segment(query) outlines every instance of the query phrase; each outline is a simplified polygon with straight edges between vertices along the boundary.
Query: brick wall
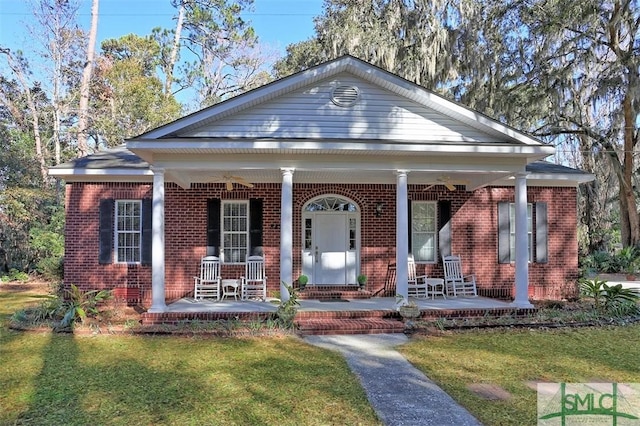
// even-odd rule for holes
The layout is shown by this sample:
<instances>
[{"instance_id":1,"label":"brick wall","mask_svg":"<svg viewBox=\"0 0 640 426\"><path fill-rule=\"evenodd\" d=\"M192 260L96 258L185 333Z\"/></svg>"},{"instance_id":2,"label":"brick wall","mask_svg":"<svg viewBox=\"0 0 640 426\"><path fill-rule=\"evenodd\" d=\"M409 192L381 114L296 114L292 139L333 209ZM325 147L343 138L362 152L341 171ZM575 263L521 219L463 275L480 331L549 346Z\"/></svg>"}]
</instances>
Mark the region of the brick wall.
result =
<instances>
[{"instance_id":1,"label":"brick wall","mask_svg":"<svg viewBox=\"0 0 640 426\"><path fill-rule=\"evenodd\" d=\"M206 202L208 198L236 199L263 198L263 239L269 292L278 291L279 285L280 184L257 184L251 190L240 187L227 192L222 185L196 184L187 190L168 183L165 192L166 294L168 301L189 295L193 292L193 276L198 274L199 260L206 252ZM100 184L86 183L69 183L66 190L67 221L66 226L65 281L86 288L138 287L146 305L151 297L151 270L149 266L116 264L98 265L98 236L99 200L104 198L125 199L151 198L153 187L149 184L117 183ZM513 188L485 188L472 193L461 190L451 191L439 186L427 191L421 186L409 185L409 197L413 200L450 200L452 215L452 253L462 255L465 272L475 272L482 294L509 297L513 295L514 264L497 264L497 202L514 200ZM395 185L378 185L294 184L294 215L293 220L294 242L294 278L301 274L301 210L307 201L324 194L335 194L352 199L361 208L361 272L369 277L367 288L374 291L384 285L388 264L395 261ZM541 299L566 297L572 289L577 277L576 190L572 188L528 187L528 202L548 202L549 262L545 264L530 263L530 296ZM243 272L242 265L222 265L223 278L238 278ZM434 276L442 276L442 267L440 263L424 265L425 273ZM385 205L382 217L375 217L374 208L379 201Z\"/></svg>"}]
</instances>

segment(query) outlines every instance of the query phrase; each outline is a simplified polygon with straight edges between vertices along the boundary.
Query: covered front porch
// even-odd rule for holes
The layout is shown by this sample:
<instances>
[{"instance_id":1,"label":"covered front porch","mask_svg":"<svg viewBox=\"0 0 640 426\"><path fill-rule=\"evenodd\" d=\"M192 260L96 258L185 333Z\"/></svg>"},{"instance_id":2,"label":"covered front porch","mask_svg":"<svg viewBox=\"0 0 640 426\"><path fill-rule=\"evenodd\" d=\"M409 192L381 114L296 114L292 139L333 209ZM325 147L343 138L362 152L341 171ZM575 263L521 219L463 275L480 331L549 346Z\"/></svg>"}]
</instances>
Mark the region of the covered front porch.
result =
<instances>
[{"instance_id":1,"label":"covered front porch","mask_svg":"<svg viewBox=\"0 0 640 426\"><path fill-rule=\"evenodd\" d=\"M374 297L354 299L301 299L294 322L298 333L303 335L318 334L358 334L401 333L405 331L405 325L397 309L395 297ZM223 300L219 301L209 300L196 301L191 298L183 298L167 305L166 311L159 313L147 312L142 314L142 321L144 325L163 324L175 324L185 321L201 321L232 320L249 322L254 321L264 321L274 317L279 304L277 299L262 301ZM420 310L419 320L434 321L440 318L461 318L515 316L519 317L535 313L535 308L520 308L507 301L478 296L480 297L455 297L429 299L421 298L411 298L418 306Z\"/></svg>"},{"instance_id":2,"label":"covered front porch","mask_svg":"<svg viewBox=\"0 0 640 426\"><path fill-rule=\"evenodd\" d=\"M207 299L195 301L191 298L183 298L167 305L166 313L190 313L211 312L220 313L253 312L275 312L278 305L278 299L269 299L265 302L250 300L246 301L229 299L218 301ZM396 310L397 307L395 297L373 297L364 299L335 299L331 300L307 299L301 299L298 312L364 311L377 310ZM513 307L511 302L485 297L450 297L446 299L440 298L431 299L419 298L412 298L422 311L431 311L471 310L478 309L504 309Z\"/></svg>"}]
</instances>

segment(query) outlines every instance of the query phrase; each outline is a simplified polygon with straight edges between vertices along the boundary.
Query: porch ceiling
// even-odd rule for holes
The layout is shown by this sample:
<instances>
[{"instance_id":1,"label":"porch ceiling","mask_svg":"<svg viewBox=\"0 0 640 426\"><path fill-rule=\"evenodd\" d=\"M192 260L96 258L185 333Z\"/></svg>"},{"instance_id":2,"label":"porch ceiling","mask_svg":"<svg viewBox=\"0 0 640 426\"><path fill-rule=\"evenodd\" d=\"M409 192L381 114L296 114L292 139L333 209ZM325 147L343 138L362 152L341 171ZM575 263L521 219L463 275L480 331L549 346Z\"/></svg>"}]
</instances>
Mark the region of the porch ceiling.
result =
<instances>
[{"instance_id":1,"label":"porch ceiling","mask_svg":"<svg viewBox=\"0 0 640 426\"><path fill-rule=\"evenodd\" d=\"M408 184L426 186L444 184L462 185L469 191L509 177L513 175L515 171L506 169L492 172L473 170L463 171L443 168L426 171L408 171ZM166 181L173 181L183 187L188 188L191 184L220 182L224 176L238 176L251 183L282 183L282 174L280 169L251 169L203 170L175 170L166 169ZM395 170L324 169L296 169L294 173L294 183L324 183L387 184L396 184Z\"/></svg>"}]
</instances>

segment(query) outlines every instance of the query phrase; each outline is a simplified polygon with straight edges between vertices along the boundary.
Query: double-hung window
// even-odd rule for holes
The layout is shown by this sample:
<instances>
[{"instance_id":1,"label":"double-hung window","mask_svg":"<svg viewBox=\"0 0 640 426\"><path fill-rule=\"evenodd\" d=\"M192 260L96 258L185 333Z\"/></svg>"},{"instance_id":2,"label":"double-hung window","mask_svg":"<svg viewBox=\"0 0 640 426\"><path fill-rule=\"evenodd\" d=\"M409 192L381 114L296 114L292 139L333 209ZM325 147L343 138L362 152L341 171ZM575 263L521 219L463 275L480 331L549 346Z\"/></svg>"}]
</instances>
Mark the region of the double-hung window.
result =
<instances>
[{"instance_id":1,"label":"double-hung window","mask_svg":"<svg viewBox=\"0 0 640 426\"><path fill-rule=\"evenodd\" d=\"M139 263L141 259L142 225L142 202L139 200L116 200L115 205L115 242L116 262L123 263Z\"/></svg>"},{"instance_id":2,"label":"double-hung window","mask_svg":"<svg viewBox=\"0 0 640 426\"><path fill-rule=\"evenodd\" d=\"M527 205L527 230L528 252L528 256L529 262L533 262L533 206L530 202ZM516 238L515 227L515 203L509 203L509 209L510 241L510 261L515 263L515 242Z\"/></svg>"},{"instance_id":3,"label":"double-hung window","mask_svg":"<svg viewBox=\"0 0 640 426\"><path fill-rule=\"evenodd\" d=\"M542 263L548 263L548 242L549 226L547 210L547 203L543 201L535 201L537 202L527 204L527 228L528 258L529 262ZM510 202L498 202L498 263L503 264L511 263L515 261L515 241L516 237L515 228L515 204Z\"/></svg>"},{"instance_id":4,"label":"double-hung window","mask_svg":"<svg viewBox=\"0 0 640 426\"><path fill-rule=\"evenodd\" d=\"M437 251L437 206L436 202L413 201L411 204L411 250L415 260L419 262L435 262Z\"/></svg>"},{"instance_id":5,"label":"double-hung window","mask_svg":"<svg viewBox=\"0 0 640 426\"><path fill-rule=\"evenodd\" d=\"M224 263L245 263L249 247L249 201L223 201L222 206L222 240L223 244L222 251Z\"/></svg>"}]
</instances>

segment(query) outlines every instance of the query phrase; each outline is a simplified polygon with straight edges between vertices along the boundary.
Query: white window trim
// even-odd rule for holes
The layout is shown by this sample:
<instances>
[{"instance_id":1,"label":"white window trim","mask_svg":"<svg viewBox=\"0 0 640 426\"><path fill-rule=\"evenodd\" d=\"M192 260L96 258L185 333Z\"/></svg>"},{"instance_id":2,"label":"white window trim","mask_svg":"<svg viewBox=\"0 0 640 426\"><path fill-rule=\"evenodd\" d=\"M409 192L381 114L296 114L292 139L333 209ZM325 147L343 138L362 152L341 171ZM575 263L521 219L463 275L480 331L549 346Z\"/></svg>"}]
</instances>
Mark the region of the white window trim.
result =
<instances>
[{"instance_id":1,"label":"white window trim","mask_svg":"<svg viewBox=\"0 0 640 426\"><path fill-rule=\"evenodd\" d=\"M240 264L242 265L246 263L246 259L250 254L250 204L249 200L221 200L220 223L220 255L222 263L230 265L236 264ZM233 262L226 259L225 252L226 249L232 249L233 247L226 248L225 243L225 235L230 234L241 234L241 232L237 232L225 231L224 223L225 215L224 216L225 206L230 204L246 204L246 221L245 232L244 230L246 244L245 251L245 261L237 262Z\"/></svg>"},{"instance_id":2,"label":"white window trim","mask_svg":"<svg viewBox=\"0 0 640 426\"><path fill-rule=\"evenodd\" d=\"M142 259L142 220L143 222L142 200L124 199L122 200L115 200L114 209L114 259L114 263L127 264L140 264ZM119 224L118 216L119 206L122 203L134 203L139 205L139 229L136 231L119 230L118 226ZM138 253L138 261L133 261L121 260L120 258L119 233L138 234L138 245L137 249ZM133 247L131 248L135 249L137 248Z\"/></svg>"},{"instance_id":3,"label":"white window trim","mask_svg":"<svg viewBox=\"0 0 640 426\"><path fill-rule=\"evenodd\" d=\"M438 238L439 238L438 231L438 205L437 201L417 201L413 200L415 201L411 201L411 223L409 224L410 228L411 236L411 254L414 256L416 264L436 264L438 260L438 251L439 247ZM419 260L416 255L413 251L413 244L415 240L415 235L413 229L414 211L413 207L418 204L430 204L434 206L434 225L435 227L433 232L434 236L433 240L434 244L433 250L434 256L434 260Z\"/></svg>"}]
</instances>

